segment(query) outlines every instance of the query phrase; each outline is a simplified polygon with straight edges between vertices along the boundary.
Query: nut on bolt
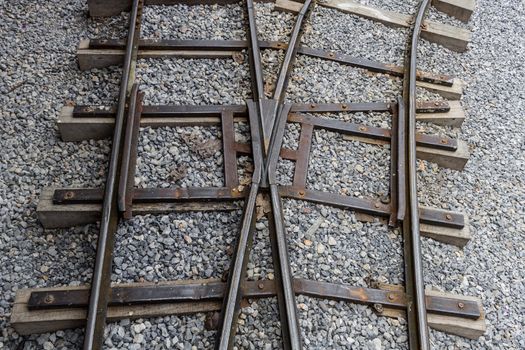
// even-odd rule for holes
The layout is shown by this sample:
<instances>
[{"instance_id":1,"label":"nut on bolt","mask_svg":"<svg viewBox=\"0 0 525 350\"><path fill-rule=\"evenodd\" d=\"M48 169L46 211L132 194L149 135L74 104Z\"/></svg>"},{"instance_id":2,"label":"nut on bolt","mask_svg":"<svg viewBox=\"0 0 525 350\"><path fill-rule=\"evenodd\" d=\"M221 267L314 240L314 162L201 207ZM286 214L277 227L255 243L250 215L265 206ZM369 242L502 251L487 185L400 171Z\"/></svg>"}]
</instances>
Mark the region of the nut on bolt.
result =
<instances>
[{"instance_id":1,"label":"nut on bolt","mask_svg":"<svg viewBox=\"0 0 525 350\"><path fill-rule=\"evenodd\" d=\"M392 301L396 298L395 297L393 293L389 293L388 296L387 296L390 301Z\"/></svg>"},{"instance_id":2,"label":"nut on bolt","mask_svg":"<svg viewBox=\"0 0 525 350\"><path fill-rule=\"evenodd\" d=\"M462 309L466 306L465 305L463 302L459 302L458 305L459 308Z\"/></svg>"},{"instance_id":3,"label":"nut on bolt","mask_svg":"<svg viewBox=\"0 0 525 350\"><path fill-rule=\"evenodd\" d=\"M258 284L258 288L262 290L263 288L264 290L264 283L263 282L259 282Z\"/></svg>"},{"instance_id":4,"label":"nut on bolt","mask_svg":"<svg viewBox=\"0 0 525 350\"><path fill-rule=\"evenodd\" d=\"M67 199L71 199L74 198L75 195L73 191L67 191L64 196L66 200Z\"/></svg>"}]
</instances>

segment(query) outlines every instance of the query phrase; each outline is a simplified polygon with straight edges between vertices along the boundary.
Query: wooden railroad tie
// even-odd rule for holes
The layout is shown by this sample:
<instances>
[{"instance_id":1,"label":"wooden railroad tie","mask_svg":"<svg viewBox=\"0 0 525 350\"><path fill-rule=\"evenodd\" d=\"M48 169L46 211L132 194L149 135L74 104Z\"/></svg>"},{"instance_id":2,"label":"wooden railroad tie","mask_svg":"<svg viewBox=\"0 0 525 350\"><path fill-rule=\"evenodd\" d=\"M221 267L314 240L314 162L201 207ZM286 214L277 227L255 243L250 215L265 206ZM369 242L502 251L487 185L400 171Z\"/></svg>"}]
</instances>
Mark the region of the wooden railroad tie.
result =
<instances>
[{"instance_id":1,"label":"wooden railroad tie","mask_svg":"<svg viewBox=\"0 0 525 350\"><path fill-rule=\"evenodd\" d=\"M80 69L85 70L96 68L102 68L121 64L125 51L121 49L96 49L90 48L90 40L81 40L77 51L77 55ZM142 49L139 48L138 57L143 59L150 58L231 58L239 51L197 50L172 50ZM460 100L463 94L463 90L466 84L462 80L455 78L451 86L442 85L428 82L420 81L416 84L420 87L435 93L449 100ZM432 73L425 72L420 73L430 75Z\"/></svg>"},{"instance_id":2,"label":"wooden railroad tie","mask_svg":"<svg viewBox=\"0 0 525 350\"><path fill-rule=\"evenodd\" d=\"M326 0L319 3L322 6L365 18L371 20L379 22L392 27L410 27L413 16L376 8L364 5L352 0ZM468 43L471 41L471 32L462 28L427 20L423 24L422 37L430 41L441 45L454 51L463 52L467 50ZM276 0L275 5L276 10L291 12L295 13L298 12L302 4L296 1L284 0ZM443 8L448 9L452 13L456 13L465 15L464 12L459 11L459 7L452 7L449 5L455 1L435 1Z\"/></svg>"}]
</instances>

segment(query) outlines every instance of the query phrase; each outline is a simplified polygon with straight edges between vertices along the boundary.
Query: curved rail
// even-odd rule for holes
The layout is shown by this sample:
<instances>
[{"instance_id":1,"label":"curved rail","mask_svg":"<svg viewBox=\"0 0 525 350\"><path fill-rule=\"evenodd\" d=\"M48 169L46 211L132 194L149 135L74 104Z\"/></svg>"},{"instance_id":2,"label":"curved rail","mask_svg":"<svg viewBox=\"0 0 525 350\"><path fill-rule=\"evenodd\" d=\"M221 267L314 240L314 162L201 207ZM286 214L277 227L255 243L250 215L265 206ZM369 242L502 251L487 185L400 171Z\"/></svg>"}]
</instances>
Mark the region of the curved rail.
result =
<instances>
[{"instance_id":1,"label":"curved rail","mask_svg":"<svg viewBox=\"0 0 525 350\"><path fill-rule=\"evenodd\" d=\"M427 317L422 263L421 258L419 206L417 192L416 135L416 90L417 56L418 42L426 14L430 4L430 0L421 0L414 22L411 36L408 43L405 61L405 68L403 97L405 109L399 113L404 125L404 136L406 147L405 151L404 184L406 204L403 221L404 252L407 302L407 308L409 343L410 348L424 350L429 349Z\"/></svg>"}]
</instances>

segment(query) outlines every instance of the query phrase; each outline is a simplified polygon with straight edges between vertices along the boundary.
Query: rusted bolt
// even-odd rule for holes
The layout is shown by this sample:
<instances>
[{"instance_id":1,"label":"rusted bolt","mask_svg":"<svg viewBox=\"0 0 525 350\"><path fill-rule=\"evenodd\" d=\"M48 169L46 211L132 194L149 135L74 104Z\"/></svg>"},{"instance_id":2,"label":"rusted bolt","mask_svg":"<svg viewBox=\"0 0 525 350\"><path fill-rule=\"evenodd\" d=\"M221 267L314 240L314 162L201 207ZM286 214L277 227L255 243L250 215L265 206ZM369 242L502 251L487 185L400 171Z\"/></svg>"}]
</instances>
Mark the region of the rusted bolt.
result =
<instances>
[{"instance_id":1,"label":"rusted bolt","mask_svg":"<svg viewBox=\"0 0 525 350\"><path fill-rule=\"evenodd\" d=\"M335 53L331 52L329 52L328 55L330 57L335 57Z\"/></svg>"},{"instance_id":2,"label":"rusted bolt","mask_svg":"<svg viewBox=\"0 0 525 350\"><path fill-rule=\"evenodd\" d=\"M450 214L446 214L446 216L445 216L447 220L452 220L452 215Z\"/></svg>"},{"instance_id":3,"label":"rusted bolt","mask_svg":"<svg viewBox=\"0 0 525 350\"><path fill-rule=\"evenodd\" d=\"M459 302L458 305L459 308L462 309L465 307L464 303L463 302Z\"/></svg>"},{"instance_id":4,"label":"rusted bolt","mask_svg":"<svg viewBox=\"0 0 525 350\"><path fill-rule=\"evenodd\" d=\"M263 288L264 290L264 283L263 282L259 282L258 284L258 288L262 290Z\"/></svg>"},{"instance_id":5,"label":"rusted bolt","mask_svg":"<svg viewBox=\"0 0 525 350\"><path fill-rule=\"evenodd\" d=\"M443 144L447 144L448 142L449 141L445 139L441 139L441 143Z\"/></svg>"},{"instance_id":6,"label":"rusted bolt","mask_svg":"<svg viewBox=\"0 0 525 350\"><path fill-rule=\"evenodd\" d=\"M373 306L375 310L379 313L381 313L385 310L384 309L382 304L374 304Z\"/></svg>"},{"instance_id":7,"label":"rusted bolt","mask_svg":"<svg viewBox=\"0 0 525 350\"><path fill-rule=\"evenodd\" d=\"M359 127L359 130L362 131L366 131L367 129L367 127L363 126Z\"/></svg>"},{"instance_id":8,"label":"rusted bolt","mask_svg":"<svg viewBox=\"0 0 525 350\"><path fill-rule=\"evenodd\" d=\"M341 104L343 105L341 106L343 110L345 110L349 107L345 104Z\"/></svg>"},{"instance_id":9,"label":"rusted bolt","mask_svg":"<svg viewBox=\"0 0 525 350\"><path fill-rule=\"evenodd\" d=\"M390 301L392 301L396 298L395 297L393 293L389 293L388 296L387 296Z\"/></svg>"},{"instance_id":10,"label":"rusted bolt","mask_svg":"<svg viewBox=\"0 0 525 350\"><path fill-rule=\"evenodd\" d=\"M74 198L75 195L74 192L70 191L67 191L64 196L66 200L67 199L71 199Z\"/></svg>"},{"instance_id":11,"label":"rusted bolt","mask_svg":"<svg viewBox=\"0 0 525 350\"><path fill-rule=\"evenodd\" d=\"M301 196L304 196L305 195L305 191L303 190L301 190L297 193Z\"/></svg>"},{"instance_id":12,"label":"rusted bolt","mask_svg":"<svg viewBox=\"0 0 525 350\"><path fill-rule=\"evenodd\" d=\"M311 105L310 103L310 108L315 109L316 107L316 105L312 103Z\"/></svg>"},{"instance_id":13,"label":"rusted bolt","mask_svg":"<svg viewBox=\"0 0 525 350\"><path fill-rule=\"evenodd\" d=\"M53 295L52 294L48 294L48 296L47 294L44 300L44 303L49 304L53 303L55 299Z\"/></svg>"}]
</instances>

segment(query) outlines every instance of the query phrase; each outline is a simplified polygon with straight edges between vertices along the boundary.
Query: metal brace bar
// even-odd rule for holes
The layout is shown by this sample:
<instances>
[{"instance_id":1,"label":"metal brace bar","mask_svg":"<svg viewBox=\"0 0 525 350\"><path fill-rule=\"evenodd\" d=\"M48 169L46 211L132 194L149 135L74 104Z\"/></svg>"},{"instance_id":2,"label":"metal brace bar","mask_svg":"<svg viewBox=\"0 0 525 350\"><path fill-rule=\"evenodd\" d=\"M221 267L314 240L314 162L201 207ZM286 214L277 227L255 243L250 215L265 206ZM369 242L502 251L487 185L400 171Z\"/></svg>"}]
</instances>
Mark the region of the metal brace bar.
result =
<instances>
[{"instance_id":1,"label":"metal brace bar","mask_svg":"<svg viewBox=\"0 0 525 350\"><path fill-rule=\"evenodd\" d=\"M225 187L232 188L237 187L239 184L237 169L237 152L235 146L234 114L230 111L226 111L222 113L221 118L223 150L223 156L225 180Z\"/></svg>"},{"instance_id":2,"label":"metal brace bar","mask_svg":"<svg viewBox=\"0 0 525 350\"><path fill-rule=\"evenodd\" d=\"M223 299L224 294L227 289L227 284L220 281L196 280L189 284L173 285L167 284L123 286L115 285L111 288L109 306L146 305L169 303L210 301ZM405 309L407 305L405 293L401 291L391 291L380 289L359 287L346 284L339 284L296 278L293 282L293 289L295 294L305 295L316 298L329 299L367 305L379 304L389 308L400 309ZM32 292L27 303L29 310L53 310L65 308L85 308L88 304L90 290L80 289L79 290L57 291L40 291ZM477 319L482 315L478 302L467 299L454 299L447 297L426 295L426 302L427 308L430 313L471 319ZM267 280L251 281L243 280L242 285L242 297L255 299L272 297L276 295L276 285L275 280Z\"/></svg>"},{"instance_id":3,"label":"metal brace bar","mask_svg":"<svg viewBox=\"0 0 525 350\"><path fill-rule=\"evenodd\" d=\"M137 157L138 137L140 126L140 119L142 106L142 102L144 94L139 92L139 85L134 83L131 93L128 109L128 116L126 124L126 131L123 145L121 167L118 194L118 207L120 212L122 212L125 219L131 219L132 215L132 207L134 180Z\"/></svg>"}]
</instances>

